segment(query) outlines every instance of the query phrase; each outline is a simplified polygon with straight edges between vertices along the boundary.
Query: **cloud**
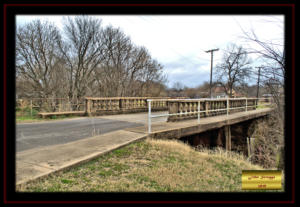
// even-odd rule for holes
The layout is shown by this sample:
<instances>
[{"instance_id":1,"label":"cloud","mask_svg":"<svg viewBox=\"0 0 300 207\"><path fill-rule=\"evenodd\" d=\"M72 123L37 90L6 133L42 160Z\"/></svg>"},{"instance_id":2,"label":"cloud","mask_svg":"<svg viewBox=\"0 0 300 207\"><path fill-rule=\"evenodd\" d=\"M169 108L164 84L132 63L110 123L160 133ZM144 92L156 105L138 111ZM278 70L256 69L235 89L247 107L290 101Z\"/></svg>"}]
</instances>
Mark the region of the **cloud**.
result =
<instances>
[{"instance_id":1,"label":"cloud","mask_svg":"<svg viewBox=\"0 0 300 207\"><path fill-rule=\"evenodd\" d=\"M200 62L202 61L196 62L192 62L188 60L182 59L183 58L169 62L166 62L162 64L164 65L166 70L171 73L176 71L172 71L175 70L179 68L182 68L188 71L192 70L190 69L199 70L197 69L202 68L202 70L205 70L205 67L203 67L208 65L208 63Z\"/></svg>"},{"instance_id":2,"label":"cloud","mask_svg":"<svg viewBox=\"0 0 300 207\"><path fill-rule=\"evenodd\" d=\"M170 81L169 82L168 87L172 87L173 86L175 82L179 82L188 87L196 87L200 85L205 81L209 81L209 73L204 73L197 71L192 74L192 75L189 73L185 73L185 72L174 74L170 74L169 77Z\"/></svg>"},{"instance_id":3,"label":"cloud","mask_svg":"<svg viewBox=\"0 0 300 207\"><path fill-rule=\"evenodd\" d=\"M186 86L191 87L195 87L201 84L205 81L209 80L210 73L210 69L208 67L207 63L200 62L198 63L193 63L186 60L182 58L176 61L164 63L164 71L167 76L169 81L168 83L168 87L172 87L175 82L179 82Z\"/></svg>"}]
</instances>

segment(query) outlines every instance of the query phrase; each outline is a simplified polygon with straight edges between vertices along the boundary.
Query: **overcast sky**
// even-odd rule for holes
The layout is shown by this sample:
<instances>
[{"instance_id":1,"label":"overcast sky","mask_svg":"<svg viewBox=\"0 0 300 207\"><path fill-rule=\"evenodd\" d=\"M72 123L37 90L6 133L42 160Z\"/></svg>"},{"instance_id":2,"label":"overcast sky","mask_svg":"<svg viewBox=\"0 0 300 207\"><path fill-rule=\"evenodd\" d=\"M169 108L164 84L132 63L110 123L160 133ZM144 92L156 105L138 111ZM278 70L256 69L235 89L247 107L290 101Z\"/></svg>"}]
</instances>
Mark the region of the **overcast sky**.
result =
<instances>
[{"instance_id":1,"label":"overcast sky","mask_svg":"<svg viewBox=\"0 0 300 207\"><path fill-rule=\"evenodd\" d=\"M224 51L229 43L234 43L246 47L254 47L256 46L248 43L242 38L243 34L241 28L246 31L253 29L259 38L263 40L270 40L283 45L284 33L283 28L277 22L284 22L284 16L258 15L253 16L245 15L228 15L224 16L218 15L98 15L93 17L102 19L103 26L110 25L121 28L124 33L128 35L135 44L146 47L154 58L164 66L164 72L168 78L167 86L171 87L177 81L188 87L194 87L200 85L205 81L209 81L210 75L210 53L204 52L211 49L219 48L220 50L214 53L214 66L220 62ZM28 16L20 15L16 17L17 25L22 25L36 19L47 20L54 23L58 27L62 29L63 16ZM252 56L254 66L258 66L262 63L255 60L256 56Z\"/></svg>"}]
</instances>

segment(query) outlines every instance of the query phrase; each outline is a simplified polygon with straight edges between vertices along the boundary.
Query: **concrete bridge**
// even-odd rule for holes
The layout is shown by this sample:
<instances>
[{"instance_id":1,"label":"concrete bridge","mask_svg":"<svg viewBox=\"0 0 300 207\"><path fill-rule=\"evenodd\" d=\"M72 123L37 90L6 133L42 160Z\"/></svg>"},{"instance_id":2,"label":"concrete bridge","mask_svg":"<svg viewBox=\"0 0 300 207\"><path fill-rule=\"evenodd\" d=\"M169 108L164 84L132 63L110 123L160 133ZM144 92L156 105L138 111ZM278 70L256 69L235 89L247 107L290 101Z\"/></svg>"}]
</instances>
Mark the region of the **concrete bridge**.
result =
<instances>
[{"instance_id":1,"label":"concrete bridge","mask_svg":"<svg viewBox=\"0 0 300 207\"><path fill-rule=\"evenodd\" d=\"M226 150L231 150L231 127L240 124L245 125L243 128L244 139L251 136L254 130L250 131L250 127L253 129L252 125L259 119L265 117L273 111L272 104L270 99L242 98L229 98L225 99L196 99L168 100L168 113L159 115L151 115L151 102L160 101L162 100L149 100L148 127L148 136L154 138L166 139L175 138L179 139L193 135L198 135L204 132L215 130L217 131L217 136L209 137L209 142L214 146L222 146L226 148ZM167 116L168 118L166 123L159 123L151 124L151 118L163 117L161 116ZM144 131L144 127L136 127L135 131ZM269 108L264 108L258 109L258 107L266 106Z\"/></svg>"},{"instance_id":2,"label":"concrete bridge","mask_svg":"<svg viewBox=\"0 0 300 207\"><path fill-rule=\"evenodd\" d=\"M74 119L28 124L17 124L17 139L16 180L18 185L37 178L45 176L89 160L108 152L128 144L148 137L164 139L181 139L185 137L197 135L212 130L218 131L215 141L219 146L225 146L227 150L231 150L231 134L232 126L239 123L246 123L246 133L253 121L265 117L272 112L273 108L256 108L262 103L256 99L200 99L196 100L186 99L182 100L176 99L151 99L145 100L133 98L130 101L118 98L113 101L109 99L92 98L87 100L86 113L91 116ZM115 115L92 116L102 112L110 114L119 113ZM123 114L125 111L138 113ZM22 149L24 143L30 144ZM270 103L268 99L262 101ZM111 108L104 109L105 105ZM154 107L156 112L152 112ZM250 135L245 134L245 137Z\"/></svg>"}]
</instances>

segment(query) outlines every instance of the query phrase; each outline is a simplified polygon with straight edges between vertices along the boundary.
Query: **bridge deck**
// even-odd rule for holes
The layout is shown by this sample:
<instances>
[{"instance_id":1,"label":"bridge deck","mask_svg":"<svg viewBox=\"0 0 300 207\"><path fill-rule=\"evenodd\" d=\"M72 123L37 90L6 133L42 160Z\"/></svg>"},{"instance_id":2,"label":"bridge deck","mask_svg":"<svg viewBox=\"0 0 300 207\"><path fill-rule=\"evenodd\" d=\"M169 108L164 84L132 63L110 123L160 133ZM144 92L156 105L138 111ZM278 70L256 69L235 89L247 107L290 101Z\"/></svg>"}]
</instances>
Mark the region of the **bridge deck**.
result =
<instances>
[{"instance_id":1,"label":"bridge deck","mask_svg":"<svg viewBox=\"0 0 300 207\"><path fill-rule=\"evenodd\" d=\"M203 118L200 119L200 123L198 123L197 119L175 122L164 122L156 123L158 122L152 124L152 132L149 137L156 138L179 138L185 136L191 135L196 133L200 133L205 131L223 127L223 126L230 125L245 121L259 117L264 116L271 112L274 109L268 108L264 108L246 112L240 112L228 115L229 116L225 115ZM148 129L147 126L138 127L127 129L125 129L132 132L143 133L147 133Z\"/></svg>"}]
</instances>

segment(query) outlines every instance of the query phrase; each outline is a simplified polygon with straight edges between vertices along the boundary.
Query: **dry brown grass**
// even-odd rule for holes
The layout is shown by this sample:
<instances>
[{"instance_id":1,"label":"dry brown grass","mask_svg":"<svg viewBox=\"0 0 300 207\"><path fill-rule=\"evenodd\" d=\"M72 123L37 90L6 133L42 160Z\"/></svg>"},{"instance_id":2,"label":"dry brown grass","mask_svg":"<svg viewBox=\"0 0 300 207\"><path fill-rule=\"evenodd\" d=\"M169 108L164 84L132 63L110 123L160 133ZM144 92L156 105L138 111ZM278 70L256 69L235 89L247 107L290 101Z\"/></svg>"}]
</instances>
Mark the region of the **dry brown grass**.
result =
<instances>
[{"instance_id":1,"label":"dry brown grass","mask_svg":"<svg viewBox=\"0 0 300 207\"><path fill-rule=\"evenodd\" d=\"M68 191L93 192L98 191L113 192L125 192L129 191L140 192L172 192L185 191L183 192L202 191L220 192L227 191L241 191L241 174L242 170L253 170L262 169L261 167L253 165L248 162L240 155L233 153L227 153L219 149L214 151L206 150L200 152L196 151L191 147L181 142L172 140L159 140L147 139L147 140L135 143L114 151L95 160L69 170L26 185L21 191L39 192Z\"/></svg>"}]
</instances>

